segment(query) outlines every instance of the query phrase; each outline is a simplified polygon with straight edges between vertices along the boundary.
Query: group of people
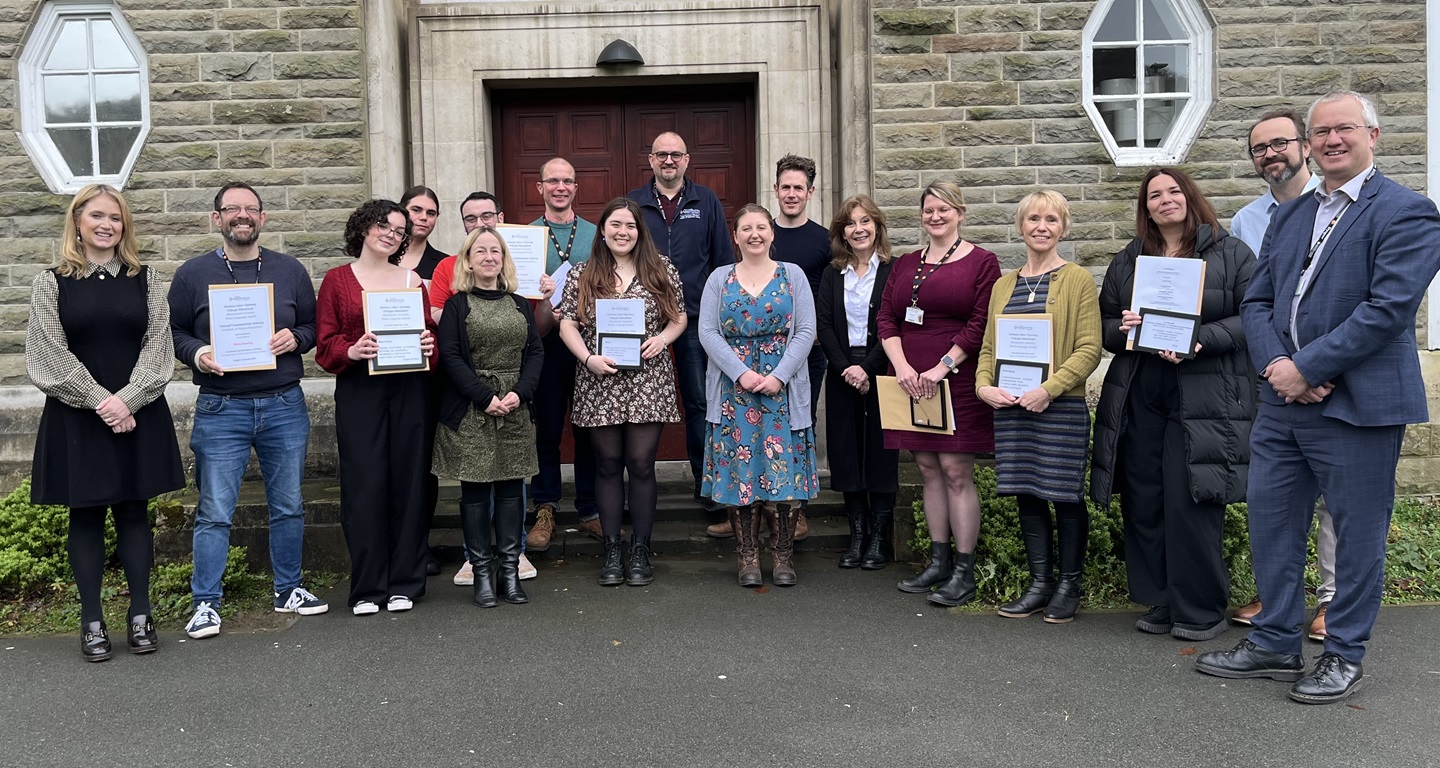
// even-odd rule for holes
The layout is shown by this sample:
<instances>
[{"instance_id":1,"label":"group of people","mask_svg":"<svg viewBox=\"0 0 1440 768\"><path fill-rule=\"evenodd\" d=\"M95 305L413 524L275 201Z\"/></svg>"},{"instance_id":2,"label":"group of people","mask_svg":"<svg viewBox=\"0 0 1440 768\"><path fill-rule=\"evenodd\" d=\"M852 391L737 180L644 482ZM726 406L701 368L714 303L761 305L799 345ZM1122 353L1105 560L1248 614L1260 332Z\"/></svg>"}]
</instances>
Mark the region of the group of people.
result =
<instances>
[{"instance_id":1,"label":"group of people","mask_svg":"<svg viewBox=\"0 0 1440 768\"><path fill-rule=\"evenodd\" d=\"M454 257L428 244L441 207L427 187L361 205L347 220L343 249L355 262L328 271L316 296L300 264L257 243L265 215L258 192L238 181L220 189L211 215L225 243L180 267L166 301L154 271L139 264L130 214L117 191L89 186L71 201L60 265L36 278L27 343L28 373L48 397L35 453L34 501L71 506L70 553L82 599L82 653L91 661L111 654L98 596L105 508L113 508L131 597L129 647L138 654L156 649L145 584L151 556L144 500L184 484L164 389L176 357L191 367L199 390L191 439L200 498L195 527L192 638L217 634L228 529L251 448L258 456L270 507L276 610L313 615L329 607L301 584L301 480L310 425L300 382L304 352L334 375L343 528L353 564L347 604L356 615L408 610L424 593L437 478L459 480L466 563L455 582L470 582L477 606L523 602L524 549L548 547L559 497L559 440L568 416L576 434L575 489L583 529L605 542L600 585L651 584L657 449L664 424L683 421L697 499L728 514L709 534L736 538L740 585L761 586L760 528L769 526L772 584L795 585L794 542L805 534L804 504L819 492L814 415L824 386L830 486L842 494L851 533L839 567L877 569L888 564L901 449L915 456L932 545L928 566L897 586L945 607L973 601L981 505L972 475L977 455L994 452L1000 494L1016 497L1031 583L999 615L1071 622L1080 603L1089 527L1085 493L1103 506L1120 496L1130 596L1148 607L1136 629L1201 642L1226 630L1229 583L1221 545L1225 504L1248 500L1259 601L1233 617L1256 628L1235 650L1202 654L1196 667L1209 675L1289 679L1297 701L1339 701L1354 691L1382 586L1385 535L1403 425L1427 420L1412 325L1421 295L1439 266L1435 205L1374 171L1378 116L1365 98L1345 91L1317 99L1306 119L1290 111L1265 114L1250 130L1249 157L1271 190L1224 229L1196 183L1180 168L1152 168L1139 183L1134 238L1110 263L1098 291L1091 273L1063 256L1072 212L1063 194L1041 188L1019 201L1014 224L1026 250L1020 269L1003 275L996 255L962 236L967 204L958 185L937 180L920 193L921 249L894 256L883 211L865 194L845 199L826 228L807 219L815 163L790 154L776 164L777 215L750 203L727 224L715 193L686 177L689 157L681 136L665 132L651 144L652 183L607 204L594 225L575 214L575 169L561 157L545 163L538 184L550 249L538 300L521 298L498 199L479 191L460 204L467 239ZM1138 256L1203 260L1200 317L1193 351L1146 353L1126 342L1144 318L1131 310ZM274 370L225 372L209 347L208 287L264 281L275 285ZM419 343L433 371L373 375L381 340L365 328L363 291L419 288L430 310ZM1038 387L1019 393L998 386L997 316L1048 316L1053 354ZM1300 652L1306 536L1317 496L1323 495L1321 613L1308 632L1325 639L1325 654L1307 675ZM948 389L954 429L927 433L883 427L879 391L884 375L916 402ZM644 309L638 366L602 353L599 301L633 299ZM1085 392L1104 350L1112 354L1092 426ZM536 524L525 534L527 479Z\"/></svg>"}]
</instances>

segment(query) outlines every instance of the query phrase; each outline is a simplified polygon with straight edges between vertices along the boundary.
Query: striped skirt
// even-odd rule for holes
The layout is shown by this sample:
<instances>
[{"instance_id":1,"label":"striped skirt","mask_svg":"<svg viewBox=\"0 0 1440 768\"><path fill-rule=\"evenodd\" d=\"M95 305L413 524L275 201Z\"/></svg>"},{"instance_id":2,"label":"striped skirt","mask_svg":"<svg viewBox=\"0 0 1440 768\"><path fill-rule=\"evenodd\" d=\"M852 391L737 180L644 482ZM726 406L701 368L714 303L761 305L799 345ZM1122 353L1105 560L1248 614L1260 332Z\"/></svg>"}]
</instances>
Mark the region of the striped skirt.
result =
<instances>
[{"instance_id":1,"label":"striped skirt","mask_svg":"<svg viewBox=\"0 0 1440 768\"><path fill-rule=\"evenodd\" d=\"M998 495L1028 494L1048 501L1077 502L1083 499L1089 440L1090 414L1084 397L1063 396L1053 401L1045 411L1036 414L1017 406L996 410L994 421Z\"/></svg>"}]
</instances>

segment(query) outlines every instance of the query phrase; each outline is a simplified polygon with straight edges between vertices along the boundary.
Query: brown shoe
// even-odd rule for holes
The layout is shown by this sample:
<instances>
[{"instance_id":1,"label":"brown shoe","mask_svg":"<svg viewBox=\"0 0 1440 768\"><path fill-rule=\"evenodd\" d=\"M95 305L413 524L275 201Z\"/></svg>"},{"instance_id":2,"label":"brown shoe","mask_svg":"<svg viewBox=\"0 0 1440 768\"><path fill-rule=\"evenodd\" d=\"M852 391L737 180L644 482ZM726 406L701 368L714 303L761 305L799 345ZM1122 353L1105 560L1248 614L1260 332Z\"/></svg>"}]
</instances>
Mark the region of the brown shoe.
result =
<instances>
[{"instance_id":1,"label":"brown shoe","mask_svg":"<svg viewBox=\"0 0 1440 768\"><path fill-rule=\"evenodd\" d=\"M767 502L764 506L764 512L768 517L771 534L770 544L773 564L772 581L777 586L793 586L798 579L793 564L793 549L796 520L799 513L798 505L793 506L786 502Z\"/></svg>"},{"instance_id":2,"label":"brown shoe","mask_svg":"<svg viewBox=\"0 0 1440 768\"><path fill-rule=\"evenodd\" d=\"M804 507L797 502L794 502L794 522L793 541L804 541L808 536L809 531Z\"/></svg>"},{"instance_id":3,"label":"brown shoe","mask_svg":"<svg viewBox=\"0 0 1440 768\"><path fill-rule=\"evenodd\" d=\"M1308 636L1310 640L1323 642L1327 638L1326 623L1326 616L1328 609L1328 602L1319 604L1315 617L1311 623L1308 630Z\"/></svg>"},{"instance_id":4,"label":"brown shoe","mask_svg":"<svg viewBox=\"0 0 1440 768\"><path fill-rule=\"evenodd\" d=\"M734 537L734 529L730 521L726 520L706 527L706 535L712 538L723 539Z\"/></svg>"},{"instance_id":5,"label":"brown shoe","mask_svg":"<svg viewBox=\"0 0 1440 768\"><path fill-rule=\"evenodd\" d=\"M742 508L731 507L727 509L732 528L736 533L738 564L738 584L743 587L760 587L763 583L758 552L759 529L763 508L759 502Z\"/></svg>"},{"instance_id":6,"label":"brown shoe","mask_svg":"<svg viewBox=\"0 0 1440 768\"><path fill-rule=\"evenodd\" d=\"M1261 601L1257 599L1249 604L1235 610L1231 617L1231 622L1238 625L1249 626L1253 626L1253 619L1261 611L1262 607Z\"/></svg>"},{"instance_id":7,"label":"brown shoe","mask_svg":"<svg viewBox=\"0 0 1440 768\"><path fill-rule=\"evenodd\" d=\"M525 546L527 551L544 551L549 548L554 533L554 506L547 503L537 504L534 510L536 521L525 538Z\"/></svg>"},{"instance_id":8,"label":"brown shoe","mask_svg":"<svg viewBox=\"0 0 1440 768\"><path fill-rule=\"evenodd\" d=\"M579 523L577 527L579 531L599 541L604 541L605 537L603 531L600 520L598 517L588 520L584 520Z\"/></svg>"}]
</instances>

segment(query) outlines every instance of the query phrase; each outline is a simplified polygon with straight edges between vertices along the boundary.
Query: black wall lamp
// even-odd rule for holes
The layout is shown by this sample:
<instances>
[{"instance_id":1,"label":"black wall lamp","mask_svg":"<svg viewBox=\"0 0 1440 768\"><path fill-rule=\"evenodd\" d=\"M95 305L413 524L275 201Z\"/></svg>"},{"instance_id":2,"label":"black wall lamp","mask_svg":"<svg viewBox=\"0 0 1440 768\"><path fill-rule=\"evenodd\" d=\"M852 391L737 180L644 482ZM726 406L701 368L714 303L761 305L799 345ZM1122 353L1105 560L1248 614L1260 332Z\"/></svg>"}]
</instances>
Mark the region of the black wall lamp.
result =
<instances>
[{"instance_id":1,"label":"black wall lamp","mask_svg":"<svg viewBox=\"0 0 1440 768\"><path fill-rule=\"evenodd\" d=\"M619 65L644 65L644 61L641 55L633 45L622 39L616 39L608 44L601 52L595 62L596 66Z\"/></svg>"}]
</instances>

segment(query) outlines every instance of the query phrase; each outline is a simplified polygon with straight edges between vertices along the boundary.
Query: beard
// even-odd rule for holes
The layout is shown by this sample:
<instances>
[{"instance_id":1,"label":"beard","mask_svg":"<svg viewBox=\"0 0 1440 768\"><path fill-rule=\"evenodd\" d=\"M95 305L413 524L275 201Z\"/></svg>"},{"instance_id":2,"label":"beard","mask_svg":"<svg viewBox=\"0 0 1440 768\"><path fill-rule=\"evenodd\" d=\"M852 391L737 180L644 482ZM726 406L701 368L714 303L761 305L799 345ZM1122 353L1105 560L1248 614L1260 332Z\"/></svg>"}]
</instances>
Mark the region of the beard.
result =
<instances>
[{"instance_id":1,"label":"beard","mask_svg":"<svg viewBox=\"0 0 1440 768\"><path fill-rule=\"evenodd\" d=\"M220 230L223 239L228 243L235 246L248 246L254 244L258 239L260 233L258 228L253 221L245 220L231 221L230 226L222 226ZM248 236L237 235L232 228L237 224L246 224L251 228Z\"/></svg>"},{"instance_id":2,"label":"beard","mask_svg":"<svg viewBox=\"0 0 1440 768\"><path fill-rule=\"evenodd\" d=\"M1278 171L1272 173L1267 170L1262 170L1259 174L1269 185L1274 186L1282 185L1293 179L1298 173L1303 162L1291 162L1287 157L1284 167Z\"/></svg>"}]
</instances>

